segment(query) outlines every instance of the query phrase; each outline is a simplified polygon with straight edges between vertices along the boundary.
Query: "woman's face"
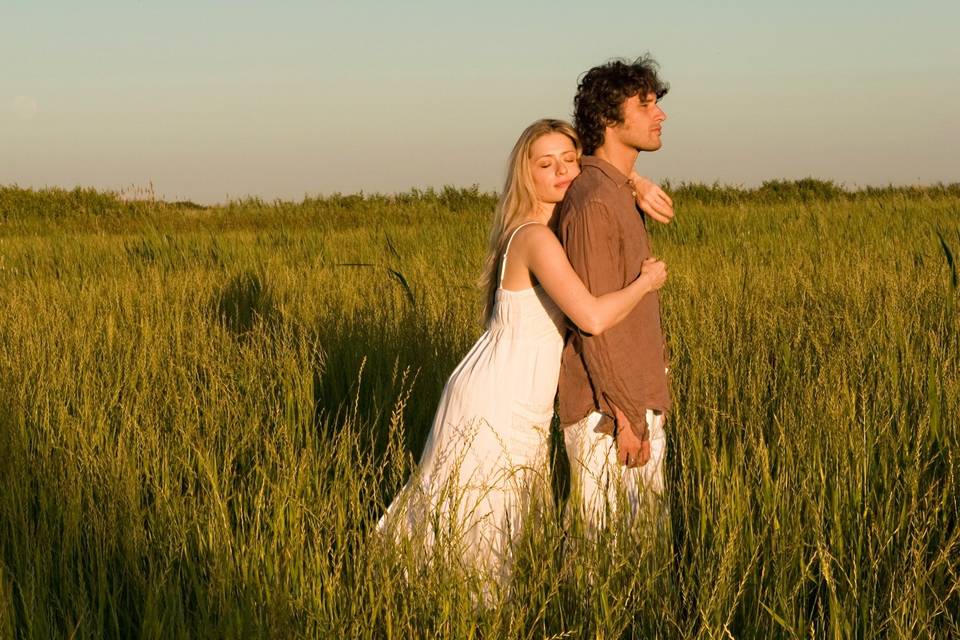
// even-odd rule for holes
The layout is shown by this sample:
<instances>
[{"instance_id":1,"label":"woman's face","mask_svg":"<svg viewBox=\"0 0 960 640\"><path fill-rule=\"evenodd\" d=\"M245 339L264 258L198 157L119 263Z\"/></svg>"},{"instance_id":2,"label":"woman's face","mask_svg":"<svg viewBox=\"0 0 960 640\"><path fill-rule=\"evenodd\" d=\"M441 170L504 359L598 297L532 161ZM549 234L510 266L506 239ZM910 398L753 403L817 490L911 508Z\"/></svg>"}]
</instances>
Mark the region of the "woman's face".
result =
<instances>
[{"instance_id":1,"label":"woman's face","mask_svg":"<svg viewBox=\"0 0 960 640\"><path fill-rule=\"evenodd\" d=\"M557 131L542 136L533 143L530 150L530 162L532 177L538 199L544 203L557 203L562 200L571 182L581 172L574 142L567 136Z\"/></svg>"}]
</instances>

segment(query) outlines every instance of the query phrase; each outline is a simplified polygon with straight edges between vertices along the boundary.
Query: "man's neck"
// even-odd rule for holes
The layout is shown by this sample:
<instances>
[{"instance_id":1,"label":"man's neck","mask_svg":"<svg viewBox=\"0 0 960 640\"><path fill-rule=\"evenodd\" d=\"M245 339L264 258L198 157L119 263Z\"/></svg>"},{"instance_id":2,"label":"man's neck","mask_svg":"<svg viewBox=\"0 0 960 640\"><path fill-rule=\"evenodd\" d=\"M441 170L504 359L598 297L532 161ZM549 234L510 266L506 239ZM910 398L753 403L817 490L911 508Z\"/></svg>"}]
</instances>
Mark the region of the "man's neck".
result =
<instances>
[{"instance_id":1,"label":"man's neck","mask_svg":"<svg viewBox=\"0 0 960 640\"><path fill-rule=\"evenodd\" d=\"M622 172L624 176L629 177L633 171L637 159L639 154L638 150L618 142L608 140L602 145L596 149L593 155L609 163Z\"/></svg>"}]
</instances>

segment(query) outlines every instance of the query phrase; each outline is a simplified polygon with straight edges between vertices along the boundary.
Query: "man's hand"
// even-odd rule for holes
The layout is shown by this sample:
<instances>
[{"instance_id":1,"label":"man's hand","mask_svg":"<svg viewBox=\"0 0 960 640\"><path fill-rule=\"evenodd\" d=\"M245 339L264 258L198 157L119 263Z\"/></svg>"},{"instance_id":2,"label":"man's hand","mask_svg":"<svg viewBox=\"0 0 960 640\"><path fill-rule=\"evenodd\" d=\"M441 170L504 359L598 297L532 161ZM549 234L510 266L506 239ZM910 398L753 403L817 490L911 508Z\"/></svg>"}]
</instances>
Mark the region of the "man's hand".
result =
<instances>
[{"instance_id":1,"label":"man's hand","mask_svg":"<svg viewBox=\"0 0 960 640\"><path fill-rule=\"evenodd\" d=\"M645 465L650 460L650 443L649 439L642 440L636 435L628 418L619 408L611 404L614 411L616 428L615 435L617 450L617 456L619 464L632 468Z\"/></svg>"},{"instance_id":2,"label":"man's hand","mask_svg":"<svg viewBox=\"0 0 960 640\"><path fill-rule=\"evenodd\" d=\"M635 193L636 202L640 209L657 221L668 225L674 216L672 200L659 186L652 181L639 175L636 171L632 171L629 180Z\"/></svg>"}]
</instances>

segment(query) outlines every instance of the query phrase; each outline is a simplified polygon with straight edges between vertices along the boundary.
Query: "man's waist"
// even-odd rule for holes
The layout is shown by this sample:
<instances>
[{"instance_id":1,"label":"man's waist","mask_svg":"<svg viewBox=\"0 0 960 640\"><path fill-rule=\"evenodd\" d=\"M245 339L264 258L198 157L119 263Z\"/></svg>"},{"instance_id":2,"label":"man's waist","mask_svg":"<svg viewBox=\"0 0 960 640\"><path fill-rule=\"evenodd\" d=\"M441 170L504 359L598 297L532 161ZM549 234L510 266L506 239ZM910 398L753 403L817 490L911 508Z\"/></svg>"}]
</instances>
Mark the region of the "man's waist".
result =
<instances>
[{"instance_id":1,"label":"man's waist","mask_svg":"<svg viewBox=\"0 0 960 640\"><path fill-rule=\"evenodd\" d=\"M610 393L597 382L591 381L584 367L570 367L566 361L561 371L558 392L559 399L558 410L561 425L577 422L590 412L602 408L603 404L597 394ZM669 380L665 370L661 367L658 374L648 375L635 380L626 379L628 389L622 400L626 408L633 407L644 410L653 409L668 412L672 404L669 389Z\"/></svg>"},{"instance_id":2,"label":"man's waist","mask_svg":"<svg viewBox=\"0 0 960 640\"><path fill-rule=\"evenodd\" d=\"M606 413L602 407L594 401L593 397L581 398L579 403L568 399L565 403L562 394L558 409L558 417L562 428L578 423L592 413ZM654 411L660 413L669 413L672 407L671 401L668 393L665 397L657 399L650 397L637 403L640 408L639 413L643 414L647 411Z\"/></svg>"}]
</instances>

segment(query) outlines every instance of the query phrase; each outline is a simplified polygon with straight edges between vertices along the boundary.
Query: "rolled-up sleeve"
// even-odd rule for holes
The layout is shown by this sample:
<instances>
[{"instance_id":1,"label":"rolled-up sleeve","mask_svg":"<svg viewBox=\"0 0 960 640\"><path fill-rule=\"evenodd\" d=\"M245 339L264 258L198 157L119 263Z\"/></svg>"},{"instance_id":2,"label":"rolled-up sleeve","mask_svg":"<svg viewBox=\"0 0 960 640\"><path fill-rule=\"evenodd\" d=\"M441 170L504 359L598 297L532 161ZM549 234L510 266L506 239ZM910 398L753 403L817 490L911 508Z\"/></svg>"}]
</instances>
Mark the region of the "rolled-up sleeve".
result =
<instances>
[{"instance_id":1,"label":"rolled-up sleeve","mask_svg":"<svg viewBox=\"0 0 960 640\"><path fill-rule=\"evenodd\" d=\"M561 230L561 239L572 266L590 292L597 296L619 290L627 285L622 231L617 218L604 203L595 200L586 202L568 212ZM644 407L638 405L636 391L630 388L631 373L637 366L637 352L633 347L628 325L619 324L596 336L579 331L575 339L580 342L580 350L593 390L594 399L602 411L613 417L612 404L617 406L628 418L636 434L642 439L648 438Z\"/></svg>"}]
</instances>

